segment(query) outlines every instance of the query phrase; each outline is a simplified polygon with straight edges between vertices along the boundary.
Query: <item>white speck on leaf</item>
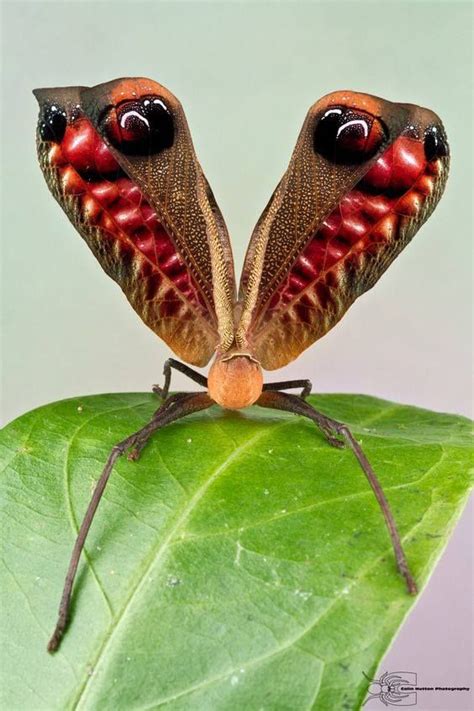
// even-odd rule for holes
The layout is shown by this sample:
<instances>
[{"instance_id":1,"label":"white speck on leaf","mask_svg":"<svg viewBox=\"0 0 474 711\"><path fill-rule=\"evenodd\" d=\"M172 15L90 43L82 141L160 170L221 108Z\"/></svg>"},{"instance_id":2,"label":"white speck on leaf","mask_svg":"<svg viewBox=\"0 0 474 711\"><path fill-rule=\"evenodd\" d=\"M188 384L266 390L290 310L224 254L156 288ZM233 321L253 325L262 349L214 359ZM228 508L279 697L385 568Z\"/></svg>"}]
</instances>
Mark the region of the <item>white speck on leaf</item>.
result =
<instances>
[{"instance_id":1,"label":"white speck on leaf","mask_svg":"<svg viewBox=\"0 0 474 711\"><path fill-rule=\"evenodd\" d=\"M240 566L240 560L241 552L243 549L240 543L240 541L236 541L236 555L234 560L234 564L238 567Z\"/></svg>"},{"instance_id":2,"label":"white speck on leaf","mask_svg":"<svg viewBox=\"0 0 474 711\"><path fill-rule=\"evenodd\" d=\"M232 675L231 679L230 680L231 685L233 686L237 685L239 681L239 677L236 675Z\"/></svg>"},{"instance_id":3,"label":"white speck on leaf","mask_svg":"<svg viewBox=\"0 0 474 711\"><path fill-rule=\"evenodd\" d=\"M301 598L305 601L309 599L312 595L312 593L308 591L303 591L298 589L296 590L295 590L294 594Z\"/></svg>"},{"instance_id":4,"label":"white speck on leaf","mask_svg":"<svg viewBox=\"0 0 474 711\"><path fill-rule=\"evenodd\" d=\"M176 587L176 586L181 584L181 579L176 576L172 575L168 575L167 583L168 587Z\"/></svg>"},{"instance_id":5,"label":"white speck on leaf","mask_svg":"<svg viewBox=\"0 0 474 711\"><path fill-rule=\"evenodd\" d=\"M270 492L269 491L266 487L263 491L264 495L269 495Z\"/></svg>"}]
</instances>

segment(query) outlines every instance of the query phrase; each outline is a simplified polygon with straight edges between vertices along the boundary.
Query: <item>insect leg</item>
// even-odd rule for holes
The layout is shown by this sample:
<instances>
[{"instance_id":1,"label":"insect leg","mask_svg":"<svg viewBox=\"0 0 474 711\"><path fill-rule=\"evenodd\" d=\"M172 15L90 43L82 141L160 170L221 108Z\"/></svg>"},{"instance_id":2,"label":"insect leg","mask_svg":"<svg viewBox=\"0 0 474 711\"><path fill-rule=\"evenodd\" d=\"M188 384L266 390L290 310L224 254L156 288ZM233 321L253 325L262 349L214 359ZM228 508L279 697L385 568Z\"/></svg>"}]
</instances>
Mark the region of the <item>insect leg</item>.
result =
<instances>
[{"instance_id":1,"label":"insect leg","mask_svg":"<svg viewBox=\"0 0 474 711\"><path fill-rule=\"evenodd\" d=\"M113 446L97 484L78 533L69 564L61 599L58 618L55 629L47 647L49 652L53 652L58 649L68 621L72 590L82 550L94 516L116 460L130 448L135 448L132 459L136 459L139 453L152 434L158 429L189 414L210 407L213 403L206 393L187 393L171 396L154 414L151 420L139 430Z\"/></svg>"},{"instance_id":2,"label":"insect leg","mask_svg":"<svg viewBox=\"0 0 474 711\"><path fill-rule=\"evenodd\" d=\"M157 385L153 385L153 391L164 401L168 396L171 379L171 370L174 369L182 373L198 384L206 388L207 388L207 378L183 363L172 358L165 360L163 373L165 377L165 382L163 388Z\"/></svg>"},{"instance_id":3,"label":"insect leg","mask_svg":"<svg viewBox=\"0 0 474 711\"><path fill-rule=\"evenodd\" d=\"M319 412L310 405L297 396L280 392L263 392L256 404L263 407L287 411L307 417L313 421L322 431L331 444L335 446L346 445L352 450L372 489L381 509L392 543L398 568L405 579L409 594L417 594L417 587L409 568L395 521L388 502L376 475L359 444L346 425Z\"/></svg>"},{"instance_id":4,"label":"insect leg","mask_svg":"<svg viewBox=\"0 0 474 711\"><path fill-rule=\"evenodd\" d=\"M301 380L294 380L277 382L271 383L267 383L263 385L263 391L276 391L297 388L302 388L300 395L301 398L304 399L310 395L312 389L312 385L311 381L307 379Z\"/></svg>"},{"instance_id":5,"label":"insect leg","mask_svg":"<svg viewBox=\"0 0 474 711\"><path fill-rule=\"evenodd\" d=\"M195 396L202 395L207 397L207 393L201 393L191 392L189 393L175 393L167 398L163 404L156 410L148 424L135 434L135 440L130 446L130 450L126 458L132 461L136 461L139 457L142 450L153 433L156 429L155 422L163 418L166 411L170 409L174 410L176 403L184 412L185 402L195 403L199 399ZM179 416L179 418L191 413L186 412L185 414ZM212 400L208 406L214 404ZM197 411L193 409L191 412Z\"/></svg>"}]
</instances>

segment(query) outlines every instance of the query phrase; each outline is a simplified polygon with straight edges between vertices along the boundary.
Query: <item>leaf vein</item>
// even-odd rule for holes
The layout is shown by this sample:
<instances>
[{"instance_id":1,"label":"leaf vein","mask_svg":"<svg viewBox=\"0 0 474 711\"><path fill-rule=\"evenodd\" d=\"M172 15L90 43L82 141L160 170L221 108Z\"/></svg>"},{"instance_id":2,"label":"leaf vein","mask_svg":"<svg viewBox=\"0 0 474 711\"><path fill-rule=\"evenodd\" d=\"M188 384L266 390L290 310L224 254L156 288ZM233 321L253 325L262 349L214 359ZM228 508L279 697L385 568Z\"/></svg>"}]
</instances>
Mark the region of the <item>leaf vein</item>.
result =
<instances>
[{"instance_id":1,"label":"leaf vein","mask_svg":"<svg viewBox=\"0 0 474 711\"><path fill-rule=\"evenodd\" d=\"M147 580L152 567L162 562L173 538L178 534L184 523L217 478L246 450L252 447L256 442L275 430L293 423L297 420L290 420L280 423L275 427L268 427L260 430L238 447L222 462L196 491L177 518L162 542L157 547L153 549L148 561L136 584L131 587L130 593L108 632L104 637L94 661L93 666L96 670L112 641L136 596ZM78 708L83 701L90 684L91 677L87 677L84 681L72 703L72 708Z\"/></svg>"}]
</instances>

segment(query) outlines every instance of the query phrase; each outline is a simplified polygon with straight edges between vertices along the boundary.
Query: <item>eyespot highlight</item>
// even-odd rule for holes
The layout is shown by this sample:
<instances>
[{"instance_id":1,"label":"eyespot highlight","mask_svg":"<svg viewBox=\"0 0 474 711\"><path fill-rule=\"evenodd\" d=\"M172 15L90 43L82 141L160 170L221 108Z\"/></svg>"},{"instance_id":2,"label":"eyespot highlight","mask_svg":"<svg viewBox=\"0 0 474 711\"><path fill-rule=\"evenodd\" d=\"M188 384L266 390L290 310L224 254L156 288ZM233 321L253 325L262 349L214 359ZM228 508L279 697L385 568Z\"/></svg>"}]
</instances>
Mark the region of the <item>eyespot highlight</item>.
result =
<instances>
[{"instance_id":1,"label":"eyespot highlight","mask_svg":"<svg viewBox=\"0 0 474 711\"><path fill-rule=\"evenodd\" d=\"M313 138L313 147L314 151L333 163L346 165L362 163L376 154L388 136L388 131L382 121L369 113L341 106L332 106L323 113L316 123Z\"/></svg>"},{"instance_id":2,"label":"eyespot highlight","mask_svg":"<svg viewBox=\"0 0 474 711\"><path fill-rule=\"evenodd\" d=\"M55 104L51 104L45 108L39 122L39 134L42 140L59 143L62 141L67 127L67 115L63 108Z\"/></svg>"},{"instance_id":3,"label":"eyespot highlight","mask_svg":"<svg viewBox=\"0 0 474 711\"><path fill-rule=\"evenodd\" d=\"M172 114L162 98L155 95L149 95L137 100L123 102L114 107L109 107L100 122L110 143L124 154L141 156L157 154L173 145L174 139L174 124Z\"/></svg>"}]
</instances>

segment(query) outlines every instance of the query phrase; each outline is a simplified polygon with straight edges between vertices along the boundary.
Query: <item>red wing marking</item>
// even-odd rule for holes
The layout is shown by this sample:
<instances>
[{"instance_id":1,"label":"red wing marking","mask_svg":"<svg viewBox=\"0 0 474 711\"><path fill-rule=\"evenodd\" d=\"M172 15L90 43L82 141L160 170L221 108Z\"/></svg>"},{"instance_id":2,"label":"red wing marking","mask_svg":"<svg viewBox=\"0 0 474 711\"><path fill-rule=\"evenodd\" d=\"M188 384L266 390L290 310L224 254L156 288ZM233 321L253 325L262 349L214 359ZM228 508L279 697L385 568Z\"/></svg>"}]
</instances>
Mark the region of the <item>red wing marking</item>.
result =
<instances>
[{"instance_id":1,"label":"red wing marking","mask_svg":"<svg viewBox=\"0 0 474 711\"><path fill-rule=\"evenodd\" d=\"M337 287L340 278L344 278L348 260L357 258L360 253L376 255L380 246L397 237L401 216L415 217L420 212L426 199L433 191L434 181L439 171L439 161L426 162L422 142L402 135L382 154L357 185L344 196L336 209L331 212L295 261L287 276L272 296L262 315L262 319L256 329L259 336L261 328L282 308L302 297L302 303L297 305L298 316L303 321L309 321L307 310L314 309L315 301L324 311L331 299L331 288Z\"/></svg>"},{"instance_id":2,"label":"red wing marking","mask_svg":"<svg viewBox=\"0 0 474 711\"><path fill-rule=\"evenodd\" d=\"M91 227L98 227L113 240L128 241L138 250L168 278L193 306L205 306L204 300L189 270L177 251L175 244L140 190L124 172L101 137L86 118L81 117L69 124L60 144L52 144L49 154L50 165L59 171L59 180L66 195L74 196L79 200L82 213ZM157 273L152 283L158 288L160 279ZM174 311L172 306L177 300L173 299L169 304L169 310ZM149 293L149 299L153 298L154 293ZM146 261L141 269L146 270Z\"/></svg>"}]
</instances>

